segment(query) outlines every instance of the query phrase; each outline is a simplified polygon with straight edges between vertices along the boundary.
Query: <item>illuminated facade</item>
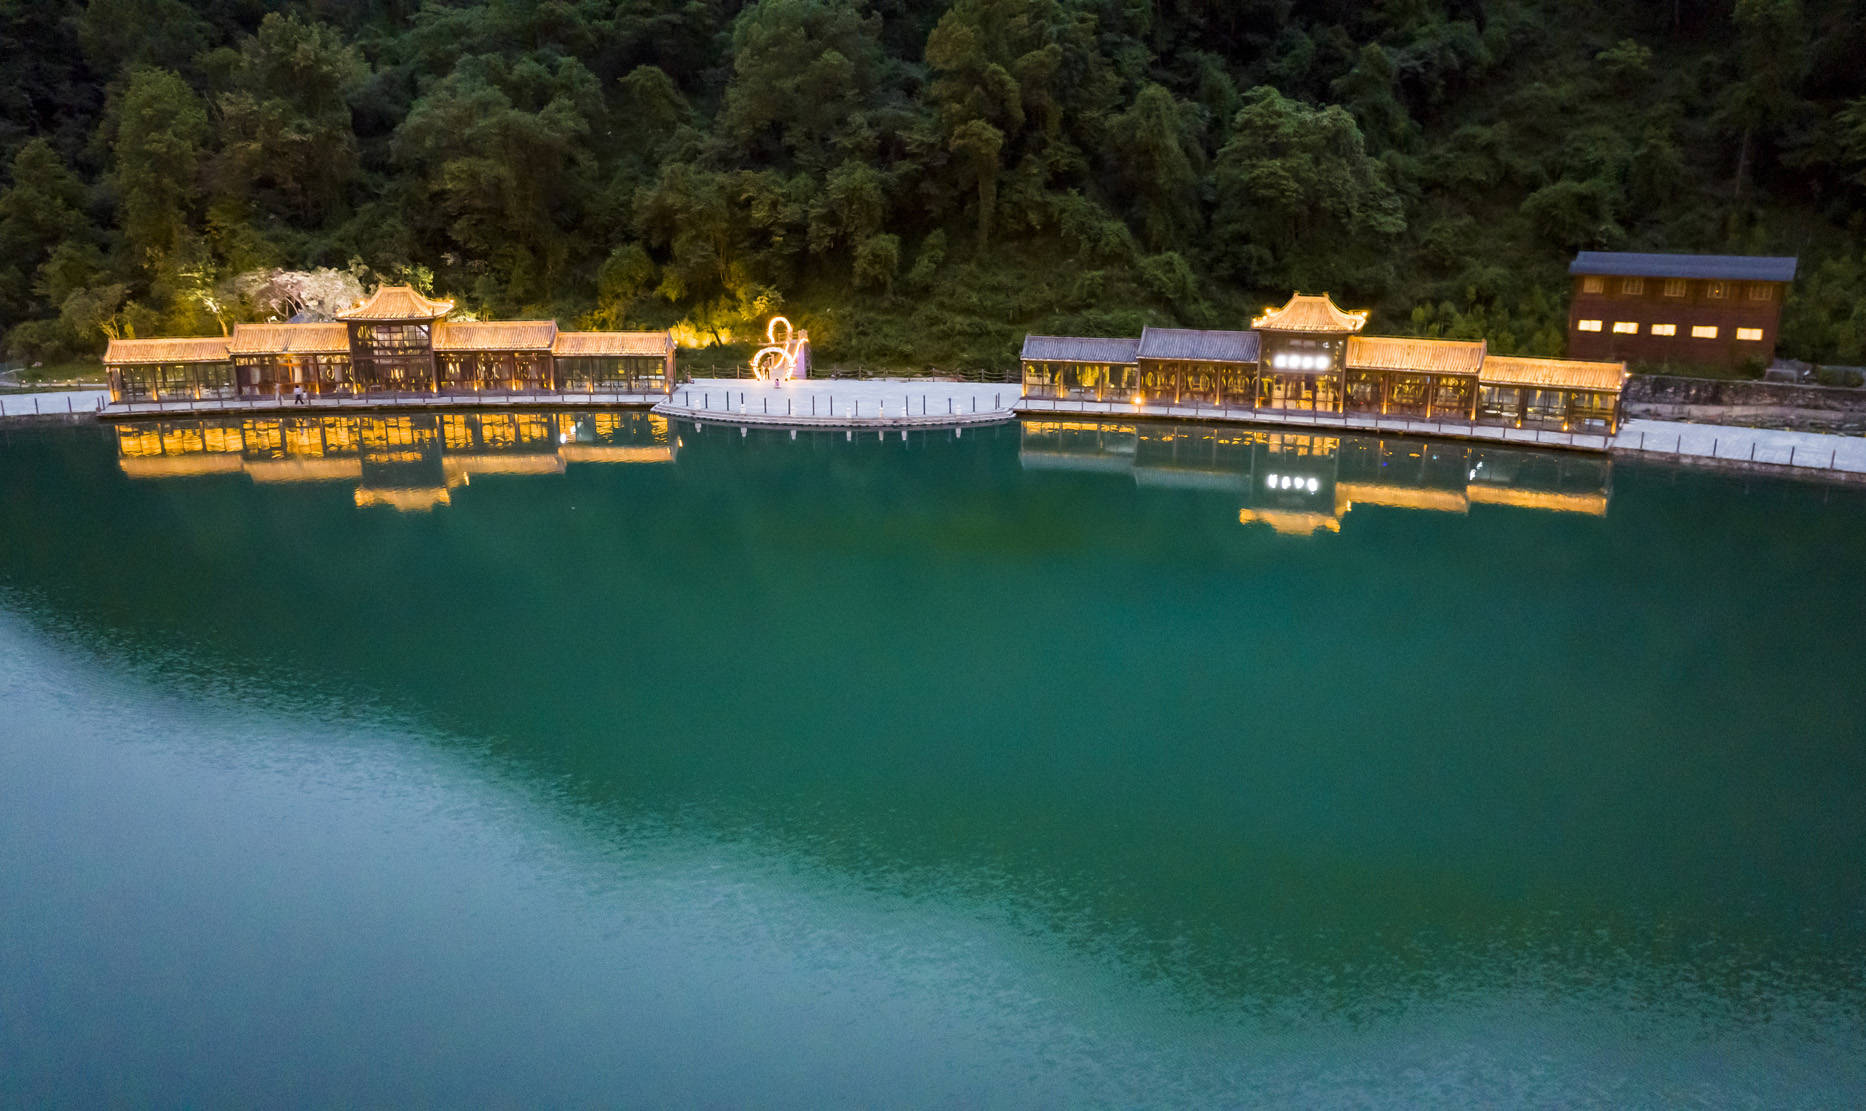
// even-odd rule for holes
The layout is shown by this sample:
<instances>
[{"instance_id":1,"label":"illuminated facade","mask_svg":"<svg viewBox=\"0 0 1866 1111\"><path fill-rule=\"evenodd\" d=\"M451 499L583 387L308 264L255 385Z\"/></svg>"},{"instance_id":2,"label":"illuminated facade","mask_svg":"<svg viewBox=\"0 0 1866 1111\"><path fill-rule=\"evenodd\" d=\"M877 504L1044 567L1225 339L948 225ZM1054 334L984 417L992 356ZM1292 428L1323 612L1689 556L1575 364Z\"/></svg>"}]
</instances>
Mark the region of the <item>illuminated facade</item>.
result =
<instances>
[{"instance_id":1,"label":"illuminated facade","mask_svg":"<svg viewBox=\"0 0 1866 1111\"><path fill-rule=\"evenodd\" d=\"M1573 285L1568 331L1568 353L1581 358L1732 368L1747 363L1764 367L1774 359L1782 305L1799 264L1794 257L1647 254L1615 252L1580 252L1570 266Z\"/></svg>"},{"instance_id":2,"label":"illuminated facade","mask_svg":"<svg viewBox=\"0 0 1866 1111\"><path fill-rule=\"evenodd\" d=\"M674 379L674 346L667 332L562 332L554 321L449 321L454 302L428 298L407 287L388 286L340 314L334 323L238 323L230 336L111 340L105 356L112 402L220 399L282 399L304 394L307 398L492 393L568 394L583 393L666 393Z\"/></svg>"},{"instance_id":3,"label":"illuminated facade","mask_svg":"<svg viewBox=\"0 0 1866 1111\"><path fill-rule=\"evenodd\" d=\"M1283 307L1266 310L1247 332L1147 328L1139 339L1027 336L1022 353L1024 396L1032 398L1223 406L1232 409L1394 415L1514 427L1610 433L1618 429L1621 393L1627 376L1624 363L1496 356L1480 341L1363 336L1367 313L1342 311L1325 295L1295 295Z\"/></svg>"},{"instance_id":4,"label":"illuminated facade","mask_svg":"<svg viewBox=\"0 0 1866 1111\"><path fill-rule=\"evenodd\" d=\"M256 483L342 483L352 485L354 504L417 512L451 504L455 491L477 475L558 475L571 463L663 463L675 460L679 439L666 419L652 413L587 410L572 412L491 412L231 418L123 423L115 427L121 471L133 478L161 478L240 473Z\"/></svg>"},{"instance_id":5,"label":"illuminated facade","mask_svg":"<svg viewBox=\"0 0 1866 1111\"><path fill-rule=\"evenodd\" d=\"M1026 470L1060 470L1118 475L1140 486L1203 490L1233 497L1241 523L1293 536L1338 531L1355 505L1465 514L1475 505L1497 505L1604 517L1611 492L1611 461L1605 458L1498 446L1166 423L1026 420L1023 425L1020 461Z\"/></svg>"}]
</instances>

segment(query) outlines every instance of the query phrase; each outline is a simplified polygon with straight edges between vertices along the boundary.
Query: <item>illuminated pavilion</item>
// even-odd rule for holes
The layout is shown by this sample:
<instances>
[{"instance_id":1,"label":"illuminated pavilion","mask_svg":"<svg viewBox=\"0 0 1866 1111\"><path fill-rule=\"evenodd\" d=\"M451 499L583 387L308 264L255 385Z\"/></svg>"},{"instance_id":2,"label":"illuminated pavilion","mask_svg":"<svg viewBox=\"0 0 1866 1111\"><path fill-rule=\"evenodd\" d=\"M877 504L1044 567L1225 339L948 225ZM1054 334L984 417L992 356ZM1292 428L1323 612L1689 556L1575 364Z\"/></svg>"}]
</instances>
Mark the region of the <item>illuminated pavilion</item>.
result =
<instances>
[{"instance_id":1,"label":"illuminated pavilion","mask_svg":"<svg viewBox=\"0 0 1866 1111\"><path fill-rule=\"evenodd\" d=\"M455 303L428 297L407 286L384 286L360 303L337 313L336 322L237 323L230 336L111 340L105 356L112 402L198 399L287 398L302 390L309 397L425 394L520 393L543 394L668 392L674 379L674 344L667 332L565 332L553 321L496 321L448 320Z\"/></svg>"},{"instance_id":2,"label":"illuminated pavilion","mask_svg":"<svg viewBox=\"0 0 1866 1111\"><path fill-rule=\"evenodd\" d=\"M1026 398L1225 406L1230 408L1407 416L1513 427L1612 433L1620 423L1620 396L1628 375L1624 363L1494 355L1483 341L1361 335L1368 313L1342 311L1328 295L1296 294L1282 307L1265 309L1247 332L1146 328L1139 339L1026 336L1021 359Z\"/></svg>"}]
</instances>

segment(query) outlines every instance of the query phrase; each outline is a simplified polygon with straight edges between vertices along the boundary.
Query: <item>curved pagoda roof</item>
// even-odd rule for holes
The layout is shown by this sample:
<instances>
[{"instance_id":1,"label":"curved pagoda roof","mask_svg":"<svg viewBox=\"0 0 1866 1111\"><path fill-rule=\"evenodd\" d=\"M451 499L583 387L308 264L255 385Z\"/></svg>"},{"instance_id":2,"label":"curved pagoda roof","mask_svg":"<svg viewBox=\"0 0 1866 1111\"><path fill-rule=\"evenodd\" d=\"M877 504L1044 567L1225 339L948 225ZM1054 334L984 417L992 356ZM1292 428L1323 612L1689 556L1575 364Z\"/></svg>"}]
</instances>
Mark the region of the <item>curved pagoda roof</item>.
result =
<instances>
[{"instance_id":1,"label":"curved pagoda roof","mask_svg":"<svg viewBox=\"0 0 1866 1111\"><path fill-rule=\"evenodd\" d=\"M1328 294L1308 295L1297 293L1281 308L1266 308L1265 313L1253 320L1252 327L1259 330L1344 334L1360 332L1366 322L1368 311L1348 312L1337 307Z\"/></svg>"},{"instance_id":2,"label":"curved pagoda roof","mask_svg":"<svg viewBox=\"0 0 1866 1111\"><path fill-rule=\"evenodd\" d=\"M454 301L428 298L409 286L381 286L364 302L336 313L339 319L345 321L377 321L390 322L436 320L454 309Z\"/></svg>"}]
</instances>

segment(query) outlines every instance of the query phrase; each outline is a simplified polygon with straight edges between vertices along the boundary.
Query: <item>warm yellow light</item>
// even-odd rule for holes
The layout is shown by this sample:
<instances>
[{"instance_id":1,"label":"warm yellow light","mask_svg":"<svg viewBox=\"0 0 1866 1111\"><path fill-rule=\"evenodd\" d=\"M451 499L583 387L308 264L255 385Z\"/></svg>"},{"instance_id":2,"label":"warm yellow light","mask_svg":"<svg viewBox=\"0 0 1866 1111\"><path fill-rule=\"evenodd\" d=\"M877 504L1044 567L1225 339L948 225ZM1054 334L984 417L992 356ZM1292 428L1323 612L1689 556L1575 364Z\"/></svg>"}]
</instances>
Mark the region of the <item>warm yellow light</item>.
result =
<instances>
[{"instance_id":1,"label":"warm yellow light","mask_svg":"<svg viewBox=\"0 0 1866 1111\"><path fill-rule=\"evenodd\" d=\"M1136 394L1132 399L1132 404L1139 406L1144 404L1145 399L1144 395Z\"/></svg>"}]
</instances>

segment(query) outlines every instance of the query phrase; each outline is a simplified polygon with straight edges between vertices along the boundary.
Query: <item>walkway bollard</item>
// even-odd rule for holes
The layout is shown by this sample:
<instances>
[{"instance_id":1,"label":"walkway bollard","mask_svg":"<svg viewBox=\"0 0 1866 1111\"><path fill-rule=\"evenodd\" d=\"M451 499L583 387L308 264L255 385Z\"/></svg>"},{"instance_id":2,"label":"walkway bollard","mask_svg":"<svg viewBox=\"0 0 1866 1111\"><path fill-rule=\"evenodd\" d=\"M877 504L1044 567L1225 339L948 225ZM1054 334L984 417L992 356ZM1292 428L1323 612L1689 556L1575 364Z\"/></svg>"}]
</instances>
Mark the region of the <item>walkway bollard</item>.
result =
<instances>
[{"instance_id":1,"label":"walkway bollard","mask_svg":"<svg viewBox=\"0 0 1866 1111\"><path fill-rule=\"evenodd\" d=\"M1713 442L1713 446L1711 454L1712 459L1717 459L1718 439L1714 437Z\"/></svg>"},{"instance_id":2,"label":"walkway bollard","mask_svg":"<svg viewBox=\"0 0 1866 1111\"><path fill-rule=\"evenodd\" d=\"M1753 463L1755 459L1756 443L1753 439L1752 442L1750 456L1750 461Z\"/></svg>"},{"instance_id":3,"label":"walkway bollard","mask_svg":"<svg viewBox=\"0 0 1866 1111\"><path fill-rule=\"evenodd\" d=\"M1645 448L1645 443L1646 433L1642 430L1639 443L1639 449L1642 453Z\"/></svg>"}]
</instances>

